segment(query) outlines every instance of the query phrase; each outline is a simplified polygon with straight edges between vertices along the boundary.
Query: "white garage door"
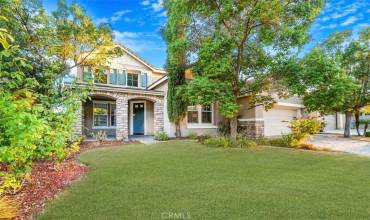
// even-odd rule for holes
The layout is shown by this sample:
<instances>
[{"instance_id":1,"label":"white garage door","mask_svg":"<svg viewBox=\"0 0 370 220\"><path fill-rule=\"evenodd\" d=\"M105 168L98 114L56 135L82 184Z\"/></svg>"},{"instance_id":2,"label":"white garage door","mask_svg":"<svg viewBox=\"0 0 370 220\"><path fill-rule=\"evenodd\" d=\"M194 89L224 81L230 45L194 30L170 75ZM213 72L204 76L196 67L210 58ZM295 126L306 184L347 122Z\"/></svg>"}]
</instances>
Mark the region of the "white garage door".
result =
<instances>
[{"instance_id":1,"label":"white garage door","mask_svg":"<svg viewBox=\"0 0 370 220\"><path fill-rule=\"evenodd\" d=\"M336 116L334 115L326 115L325 114L324 119L326 123L325 130L335 130L336 128Z\"/></svg>"},{"instance_id":2,"label":"white garage door","mask_svg":"<svg viewBox=\"0 0 370 220\"><path fill-rule=\"evenodd\" d=\"M288 127L290 121L294 119L297 115L297 110L295 109L283 109L275 107L266 112L264 112L264 126L265 136L275 136L283 134L287 134L290 133L290 129Z\"/></svg>"}]
</instances>

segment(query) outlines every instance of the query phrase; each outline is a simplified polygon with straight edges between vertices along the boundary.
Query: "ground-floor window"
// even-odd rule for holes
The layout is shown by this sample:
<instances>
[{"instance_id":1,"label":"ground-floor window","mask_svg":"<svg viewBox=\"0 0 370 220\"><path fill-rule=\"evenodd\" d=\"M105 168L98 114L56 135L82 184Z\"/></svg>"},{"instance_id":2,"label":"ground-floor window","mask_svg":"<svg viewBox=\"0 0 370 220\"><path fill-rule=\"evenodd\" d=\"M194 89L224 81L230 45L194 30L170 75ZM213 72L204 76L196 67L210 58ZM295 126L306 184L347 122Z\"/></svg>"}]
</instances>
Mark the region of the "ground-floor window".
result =
<instances>
[{"instance_id":1,"label":"ground-floor window","mask_svg":"<svg viewBox=\"0 0 370 220\"><path fill-rule=\"evenodd\" d=\"M116 124L116 106L114 103L101 101L94 101L93 104L93 123L94 127L114 127Z\"/></svg>"},{"instance_id":2,"label":"ground-floor window","mask_svg":"<svg viewBox=\"0 0 370 220\"><path fill-rule=\"evenodd\" d=\"M187 119L188 123L195 124L212 124L213 122L213 110L212 105L207 105L203 106L198 105L194 106L188 106L187 113Z\"/></svg>"}]
</instances>

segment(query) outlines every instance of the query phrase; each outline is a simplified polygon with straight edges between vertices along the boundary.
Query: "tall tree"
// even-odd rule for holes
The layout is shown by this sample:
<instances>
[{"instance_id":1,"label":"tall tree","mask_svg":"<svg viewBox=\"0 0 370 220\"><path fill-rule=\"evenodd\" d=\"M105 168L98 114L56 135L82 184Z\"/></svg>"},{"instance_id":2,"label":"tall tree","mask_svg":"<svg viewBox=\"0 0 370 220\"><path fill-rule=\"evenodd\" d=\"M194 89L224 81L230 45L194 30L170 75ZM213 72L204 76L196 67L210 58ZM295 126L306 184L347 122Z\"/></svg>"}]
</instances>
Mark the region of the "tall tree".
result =
<instances>
[{"instance_id":1,"label":"tall tree","mask_svg":"<svg viewBox=\"0 0 370 220\"><path fill-rule=\"evenodd\" d=\"M187 106L186 101L182 98L178 91L181 86L185 84L185 72L188 64L187 57L187 41L186 39L187 27L189 23L189 18L187 6L184 1L168 1L165 2L165 7L168 14L168 20L163 33L165 39L167 43L167 61L166 68L168 75L167 107L169 119L175 124L176 129L175 136L180 138L181 134L181 129L180 124L186 114Z\"/></svg>"},{"instance_id":2,"label":"tall tree","mask_svg":"<svg viewBox=\"0 0 370 220\"><path fill-rule=\"evenodd\" d=\"M332 35L322 43L316 47L301 60L293 58L281 63L281 69L277 71L280 76L281 81L285 84L292 94L300 95L303 99L303 102L309 111L318 111L324 114L339 112L344 112L346 117L345 126L344 137L350 137L351 116L355 113L356 119L356 124L358 127L360 110L369 103L370 99L369 90L369 79L370 75L369 70L370 63L369 54L369 33L370 27L360 32L359 38L350 40L352 34L350 31L338 32Z\"/></svg>"},{"instance_id":3,"label":"tall tree","mask_svg":"<svg viewBox=\"0 0 370 220\"><path fill-rule=\"evenodd\" d=\"M218 102L221 113L230 120L231 136L235 138L237 134L237 115L240 108L236 99L241 95L250 94L255 105L265 105L268 109L274 101L270 96L264 95L263 91L270 89L270 81L269 72L273 58L280 51L287 51L291 48L302 45L308 40L307 30L323 5L323 0L315 0L309 1L299 0L295 1L285 0L183 0L183 4L188 5L190 20L188 31L186 36L189 47L188 55L194 65L193 72L195 76L187 88L188 101L194 104L206 104ZM169 15L176 14L178 10L169 11Z\"/></svg>"}]
</instances>

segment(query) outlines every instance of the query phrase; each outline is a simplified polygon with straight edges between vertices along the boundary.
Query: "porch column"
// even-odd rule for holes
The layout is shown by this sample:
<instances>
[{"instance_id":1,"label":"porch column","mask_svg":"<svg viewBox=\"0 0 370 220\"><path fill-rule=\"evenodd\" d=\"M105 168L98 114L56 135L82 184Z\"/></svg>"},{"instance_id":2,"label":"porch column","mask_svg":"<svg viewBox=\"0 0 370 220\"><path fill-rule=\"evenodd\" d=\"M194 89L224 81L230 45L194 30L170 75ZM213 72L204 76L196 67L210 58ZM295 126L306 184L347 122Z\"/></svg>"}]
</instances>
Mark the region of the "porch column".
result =
<instances>
[{"instance_id":1,"label":"porch column","mask_svg":"<svg viewBox=\"0 0 370 220\"><path fill-rule=\"evenodd\" d=\"M74 125L73 124L74 135L75 137L79 137L83 135L83 121L84 115L83 108L83 104L80 100L77 104L78 106L78 108L75 113L76 117L76 121Z\"/></svg>"},{"instance_id":2,"label":"porch column","mask_svg":"<svg viewBox=\"0 0 370 220\"><path fill-rule=\"evenodd\" d=\"M116 101L116 139L119 140L127 140L128 138L128 98L126 97L119 97Z\"/></svg>"},{"instance_id":3,"label":"porch column","mask_svg":"<svg viewBox=\"0 0 370 220\"><path fill-rule=\"evenodd\" d=\"M156 133L160 132L164 130L164 117L163 112L164 108L163 104L163 100L161 100L154 103L154 133Z\"/></svg>"}]
</instances>

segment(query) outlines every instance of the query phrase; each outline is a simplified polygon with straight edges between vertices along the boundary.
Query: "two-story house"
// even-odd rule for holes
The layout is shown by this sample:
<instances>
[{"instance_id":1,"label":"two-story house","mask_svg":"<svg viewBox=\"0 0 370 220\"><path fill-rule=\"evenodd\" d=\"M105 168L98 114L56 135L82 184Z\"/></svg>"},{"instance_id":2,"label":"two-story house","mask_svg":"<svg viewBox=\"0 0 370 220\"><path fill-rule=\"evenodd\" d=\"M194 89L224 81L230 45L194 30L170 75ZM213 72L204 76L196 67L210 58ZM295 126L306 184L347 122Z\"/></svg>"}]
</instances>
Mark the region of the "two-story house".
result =
<instances>
[{"instance_id":1,"label":"two-story house","mask_svg":"<svg viewBox=\"0 0 370 220\"><path fill-rule=\"evenodd\" d=\"M164 130L170 137L175 135L175 126L168 120L166 103L167 85L167 76L165 71L154 67L128 48L122 46L123 55L110 61L110 70L101 77L95 79L89 66L76 68L77 77L81 84L92 79L94 83L93 90L90 95L91 99L82 104L81 112L78 113L75 128L76 135L83 135L91 139L93 132L104 131L109 138L120 140L129 138L134 135L151 135ZM301 116L303 108L299 99L293 98L282 100L277 98L277 103L273 108L266 112L263 107L249 108L249 96L241 96L238 101L242 107L239 113L239 131L250 136L274 136L289 132L287 125L293 118ZM187 114L181 125L182 134L186 136L193 132L199 134L216 134L219 126L225 121L217 109L217 105L210 106L189 106Z\"/></svg>"}]
</instances>

